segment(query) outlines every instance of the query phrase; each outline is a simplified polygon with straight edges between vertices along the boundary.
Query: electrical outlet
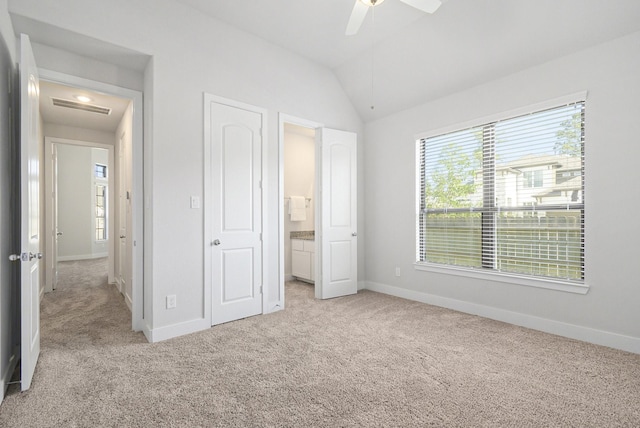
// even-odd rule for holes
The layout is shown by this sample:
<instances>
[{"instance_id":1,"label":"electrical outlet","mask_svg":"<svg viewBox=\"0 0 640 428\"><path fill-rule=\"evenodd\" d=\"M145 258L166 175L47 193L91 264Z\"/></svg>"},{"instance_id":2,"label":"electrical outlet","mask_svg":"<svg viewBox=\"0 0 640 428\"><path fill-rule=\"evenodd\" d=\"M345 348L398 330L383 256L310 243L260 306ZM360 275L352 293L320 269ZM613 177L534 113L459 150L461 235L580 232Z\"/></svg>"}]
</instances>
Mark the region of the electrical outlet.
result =
<instances>
[{"instance_id":1,"label":"electrical outlet","mask_svg":"<svg viewBox=\"0 0 640 428\"><path fill-rule=\"evenodd\" d=\"M166 298L166 308L169 309L176 308L176 295L167 295Z\"/></svg>"},{"instance_id":2,"label":"electrical outlet","mask_svg":"<svg viewBox=\"0 0 640 428\"><path fill-rule=\"evenodd\" d=\"M200 197L198 196L191 196L190 199L190 207L193 209L199 209L200 207Z\"/></svg>"},{"instance_id":3,"label":"electrical outlet","mask_svg":"<svg viewBox=\"0 0 640 428\"><path fill-rule=\"evenodd\" d=\"M395 270L395 275L396 277L400 277L401 275L401 271L399 267L396 267Z\"/></svg>"}]
</instances>

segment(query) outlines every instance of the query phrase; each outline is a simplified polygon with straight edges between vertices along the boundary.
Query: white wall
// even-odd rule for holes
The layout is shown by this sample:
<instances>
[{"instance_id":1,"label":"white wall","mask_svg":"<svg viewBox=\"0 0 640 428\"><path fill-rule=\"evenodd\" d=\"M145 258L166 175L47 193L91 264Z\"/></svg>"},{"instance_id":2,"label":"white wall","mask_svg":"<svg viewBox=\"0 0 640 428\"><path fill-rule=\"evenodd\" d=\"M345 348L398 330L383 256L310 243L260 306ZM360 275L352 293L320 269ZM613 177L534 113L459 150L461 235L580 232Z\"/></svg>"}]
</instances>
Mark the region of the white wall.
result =
<instances>
[{"instance_id":1,"label":"white wall","mask_svg":"<svg viewBox=\"0 0 640 428\"><path fill-rule=\"evenodd\" d=\"M68 51L37 43L32 43L34 55L38 60L38 67L45 69L51 69L63 73L83 78L94 79L99 75L102 82L140 91L143 90L143 77L142 73L119 66L72 53Z\"/></svg>"},{"instance_id":2,"label":"white wall","mask_svg":"<svg viewBox=\"0 0 640 428\"><path fill-rule=\"evenodd\" d=\"M300 132L300 127L285 124L284 143L284 197L295 196L302 196L312 199L308 202L306 221L291 221L289 214L289 200L284 201L284 246L285 260L284 267L285 275L291 275L291 243L289 238L291 231L315 231L315 221L314 217L315 207L314 193L315 189L315 137Z\"/></svg>"},{"instance_id":3,"label":"white wall","mask_svg":"<svg viewBox=\"0 0 640 428\"><path fill-rule=\"evenodd\" d=\"M113 146L115 143L115 134L111 132L90 129L63 125L44 122L44 135L48 137L73 140L82 141L86 141L94 143L110 145Z\"/></svg>"},{"instance_id":4,"label":"white wall","mask_svg":"<svg viewBox=\"0 0 640 428\"><path fill-rule=\"evenodd\" d=\"M145 282L145 315L153 338L164 338L206 328L204 292L209 283L203 276L204 262L203 211L189 208L189 195L203 195L203 92L210 93L268 109L268 128L265 155L265 190L267 197L265 224L265 260L267 311L281 301L278 284L278 209L281 203L278 193L278 112L322 123L329 127L362 133L361 121L333 73L327 69L180 4L166 0L115 1L83 0L61 0L54 3L31 0L11 1L10 8L13 13L154 56L145 73ZM165 297L170 294L176 294L178 307L165 310ZM54 70L64 69L64 64L55 62L55 57L47 67ZM362 255L359 261L360 275L364 273L364 260ZM190 255L177 260L176 255Z\"/></svg>"},{"instance_id":5,"label":"white wall","mask_svg":"<svg viewBox=\"0 0 640 428\"><path fill-rule=\"evenodd\" d=\"M640 352L640 289L637 278L637 265L640 258L640 229L636 218L640 208L637 188L640 178L639 158L640 108L638 97L640 90L640 32L631 35L405 111L366 125L367 150L365 154L366 238L366 276L368 288L406 296L589 341ZM588 91L586 110L585 209L586 225L585 270L589 292L585 295L415 270L415 134L477 119L584 90ZM394 267L401 267L401 277L394 277Z\"/></svg>"}]
</instances>

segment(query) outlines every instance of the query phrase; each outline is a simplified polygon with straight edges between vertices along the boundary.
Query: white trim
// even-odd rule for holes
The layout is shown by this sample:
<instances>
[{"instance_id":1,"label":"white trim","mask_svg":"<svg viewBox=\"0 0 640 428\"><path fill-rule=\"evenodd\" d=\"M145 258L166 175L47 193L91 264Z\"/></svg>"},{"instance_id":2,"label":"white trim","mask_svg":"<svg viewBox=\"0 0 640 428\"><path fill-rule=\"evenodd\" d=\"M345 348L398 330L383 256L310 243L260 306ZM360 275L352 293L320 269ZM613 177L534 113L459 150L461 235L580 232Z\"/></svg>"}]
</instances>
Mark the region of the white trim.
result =
<instances>
[{"instance_id":1,"label":"white trim","mask_svg":"<svg viewBox=\"0 0 640 428\"><path fill-rule=\"evenodd\" d=\"M137 331L148 329L143 317L144 259L144 191L143 113L143 93L139 91L45 69L39 69L40 79L73 86L120 97L129 99L133 102L132 139L132 170L133 196L131 204L133 223L131 234L133 243L132 278L132 330Z\"/></svg>"},{"instance_id":2,"label":"white trim","mask_svg":"<svg viewBox=\"0 0 640 428\"><path fill-rule=\"evenodd\" d=\"M170 339L196 332L206 330L211 328L211 323L209 319L204 318L173 324L168 326L151 329L143 329L144 333L148 340L153 343Z\"/></svg>"},{"instance_id":3,"label":"white trim","mask_svg":"<svg viewBox=\"0 0 640 428\"><path fill-rule=\"evenodd\" d=\"M441 265L423 262L416 262L414 265L416 270L461 276L492 281L502 282L520 285L561 291L579 294L587 294L589 290L589 286L583 283L572 282L540 277L528 276L523 276L495 271L486 272L476 269L445 265Z\"/></svg>"},{"instance_id":4,"label":"white trim","mask_svg":"<svg viewBox=\"0 0 640 428\"><path fill-rule=\"evenodd\" d=\"M278 115L278 121L279 125L278 132L278 227L278 245L279 261L278 266L279 278L278 282L279 286L280 305L280 309L284 309L285 303L285 290L284 288L285 282L293 279L293 275L285 275L284 268L284 262L285 258L284 249L284 240L288 238L284 236L284 207L282 203L284 199L284 127L285 123L297 125L316 130L325 126L324 124L297 117L280 112ZM314 229L318 233L318 216L314 215L315 224ZM316 193L314 196L316 199L316 207L320 206L317 199L318 187L316 182ZM316 171L318 168L318 160L316 155L315 163Z\"/></svg>"},{"instance_id":5,"label":"white trim","mask_svg":"<svg viewBox=\"0 0 640 428\"><path fill-rule=\"evenodd\" d=\"M262 261L262 314L268 313L278 309L276 308L268 309L267 297L269 293L268 278L269 268L266 255L269 247L268 208L268 185L267 181L268 173L267 167L268 163L268 114L267 110L259 107L204 92L203 100L204 106L203 171L204 183L203 206L204 254L203 312L204 318L209 320L209 327L213 325L212 298L213 286L211 280L212 276L211 255L212 225L209 220L213 207L213 202L208 198L211 191L211 165L209 161L211 157L211 125L210 121L211 111L211 103L215 103L245 110L256 113L261 115L261 183L262 223L261 227L262 233L262 249L261 253Z\"/></svg>"},{"instance_id":6,"label":"white trim","mask_svg":"<svg viewBox=\"0 0 640 428\"><path fill-rule=\"evenodd\" d=\"M114 284L116 287L120 292L123 295L125 303L131 312L133 304L133 303L130 297L130 296L125 293L122 293L122 291L120 291L122 287L119 286L119 284Z\"/></svg>"},{"instance_id":7,"label":"white trim","mask_svg":"<svg viewBox=\"0 0 640 428\"><path fill-rule=\"evenodd\" d=\"M414 139L417 141L422 139L467 129L493 122L530 114L547 109L582 101L586 101L588 95L587 91L578 92L518 108L490 115L464 122L455 124L440 128L415 134Z\"/></svg>"},{"instance_id":8,"label":"white trim","mask_svg":"<svg viewBox=\"0 0 640 428\"><path fill-rule=\"evenodd\" d=\"M466 313L496 320L540 331L582 341L640 354L640 338L620 334L562 322L478 304L449 298L374 282L366 281L366 289L398 297L446 308Z\"/></svg>"}]
</instances>

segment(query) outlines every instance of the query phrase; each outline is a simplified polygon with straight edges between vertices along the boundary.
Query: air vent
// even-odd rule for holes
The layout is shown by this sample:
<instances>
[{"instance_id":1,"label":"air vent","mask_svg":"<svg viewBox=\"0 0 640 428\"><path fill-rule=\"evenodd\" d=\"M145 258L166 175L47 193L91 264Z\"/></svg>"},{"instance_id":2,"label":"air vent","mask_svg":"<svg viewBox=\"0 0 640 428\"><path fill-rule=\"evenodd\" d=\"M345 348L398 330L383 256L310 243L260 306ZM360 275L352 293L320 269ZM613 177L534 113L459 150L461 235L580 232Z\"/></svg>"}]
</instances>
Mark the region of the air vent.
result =
<instances>
[{"instance_id":1,"label":"air vent","mask_svg":"<svg viewBox=\"0 0 640 428\"><path fill-rule=\"evenodd\" d=\"M57 98L51 98L51 99L54 106L69 108L79 110L95 113L106 115L108 115L112 112L110 108L94 105L68 100Z\"/></svg>"}]
</instances>

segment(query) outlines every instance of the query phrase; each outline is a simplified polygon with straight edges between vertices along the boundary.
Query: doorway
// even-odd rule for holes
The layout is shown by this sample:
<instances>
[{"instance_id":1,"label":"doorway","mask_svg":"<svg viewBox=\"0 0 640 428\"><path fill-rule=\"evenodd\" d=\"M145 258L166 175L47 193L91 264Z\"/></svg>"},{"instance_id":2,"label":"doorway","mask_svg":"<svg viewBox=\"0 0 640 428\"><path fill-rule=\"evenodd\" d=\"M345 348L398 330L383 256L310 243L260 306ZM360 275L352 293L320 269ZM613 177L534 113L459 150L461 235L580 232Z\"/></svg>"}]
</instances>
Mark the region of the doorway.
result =
<instances>
[{"instance_id":1,"label":"doorway","mask_svg":"<svg viewBox=\"0 0 640 428\"><path fill-rule=\"evenodd\" d=\"M284 251L284 270L286 282L297 280L313 285L315 281L315 232L316 228L315 215L315 128L308 127L286 122L284 126L283 168L284 180L283 186L284 196L284 233L283 237Z\"/></svg>"},{"instance_id":2,"label":"doorway","mask_svg":"<svg viewBox=\"0 0 640 428\"><path fill-rule=\"evenodd\" d=\"M114 249L112 232L114 221L114 149L112 145L50 137L45 137L45 184L44 189L45 199L45 248L45 293L58 289L60 274L60 267L65 266L67 272L70 267L91 266L94 275L104 276L107 283L114 283ZM91 264L78 264L82 260L94 260ZM45 130L50 129L45 124Z\"/></svg>"},{"instance_id":3,"label":"doorway","mask_svg":"<svg viewBox=\"0 0 640 428\"><path fill-rule=\"evenodd\" d=\"M103 196L105 207L92 206L87 209L91 212L93 246L106 247L108 258L108 282L116 284L131 312L132 329L138 331L143 329L142 266L142 96L139 92L47 70L40 70L41 80L45 89L41 88L40 106L43 125L42 137L46 139L44 154L44 201L47 208L43 228L44 236L48 238L45 247L49 254L44 285L46 291L52 291L55 283L55 254L56 238L66 239L67 230L56 230L55 217L57 196L53 187L55 170L55 143L83 146L87 145L105 149L109 152L109 162L91 162L91 188L96 192L92 197L95 201L101 199L99 193ZM70 103L72 108L62 108Z\"/></svg>"},{"instance_id":4,"label":"doorway","mask_svg":"<svg viewBox=\"0 0 640 428\"><path fill-rule=\"evenodd\" d=\"M357 293L357 133L326 128L320 124L280 113L279 120L279 189L280 199L279 209L280 307L284 307L285 293L285 281L292 278L303 279L314 284L314 298L325 299ZM302 163L306 169L313 168L312 181L308 177L308 171L296 174L298 163ZM303 216L296 219L292 215L294 209L302 210ZM313 145L313 158L305 150L300 148ZM290 195L288 191L308 192L302 195ZM298 196L298 207L292 205L293 196ZM313 221L307 221L307 215L312 215ZM291 230L296 229L307 229L313 226L313 230ZM309 205L313 208L309 214Z\"/></svg>"}]
</instances>

